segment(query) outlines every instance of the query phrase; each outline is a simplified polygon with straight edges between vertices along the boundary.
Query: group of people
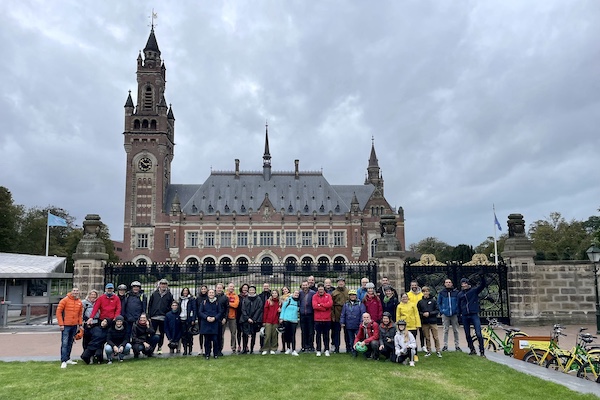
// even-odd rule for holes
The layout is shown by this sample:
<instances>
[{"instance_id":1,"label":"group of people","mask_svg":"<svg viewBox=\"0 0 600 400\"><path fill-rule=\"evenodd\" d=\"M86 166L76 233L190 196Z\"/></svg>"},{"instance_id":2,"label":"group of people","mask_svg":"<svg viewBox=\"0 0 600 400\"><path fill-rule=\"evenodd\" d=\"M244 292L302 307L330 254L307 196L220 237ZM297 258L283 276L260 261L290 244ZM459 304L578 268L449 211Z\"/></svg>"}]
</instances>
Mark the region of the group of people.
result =
<instances>
[{"instance_id":1,"label":"group of people","mask_svg":"<svg viewBox=\"0 0 600 400\"><path fill-rule=\"evenodd\" d=\"M339 353L343 339L346 351L355 357L362 353L367 358L377 360L381 358L414 366L418 358L416 337L420 337L422 350L428 358L434 350L437 356L442 357L441 351L448 351L448 331L453 327L455 348L458 352L458 319L461 315L471 354L476 354L470 335L470 324L474 326L480 345L480 355L484 356L479 317L478 295L485 286L485 279L476 287L471 287L467 278L461 281L461 291L454 289L451 279L446 279L443 290L434 299L428 287L419 287L417 281L411 282L409 291L400 295L390 284L387 277L383 277L381 286L376 290L374 284L364 277L358 290L347 290L344 277L337 278L337 286L333 287L330 278L318 283L310 275L296 291L284 286L281 290L271 289L269 283L264 283L260 295L254 285L242 284L237 293L233 283L216 285L214 289L202 284L195 297L186 286L174 298L166 279L161 279L152 293L147 297L138 281L132 282L129 289L123 283L116 288L108 282L103 295L92 289L84 301L79 299L79 291L76 287L58 304L57 318L61 331L61 369L76 363L69 358L75 336L82 329L84 351L80 358L87 363L102 363L106 354L106 362L122 361L131 351L136 359L141 355L152 357L155 352L162 355L165 338L170 353L192 354L195 336L199 336L200 354L207 359L223 356L225 330L230 330L230 345L232 354L252 354L256 350L263 355L276 354L279 349L279 333L282 337L281 352L294 356L302 352L328 357L332 353ZM440 347L437 331L437 319L441 314L444 331L444 346ZM301 342L297 347L296 332L299 325Z\"/></svg>"}]
</instances>

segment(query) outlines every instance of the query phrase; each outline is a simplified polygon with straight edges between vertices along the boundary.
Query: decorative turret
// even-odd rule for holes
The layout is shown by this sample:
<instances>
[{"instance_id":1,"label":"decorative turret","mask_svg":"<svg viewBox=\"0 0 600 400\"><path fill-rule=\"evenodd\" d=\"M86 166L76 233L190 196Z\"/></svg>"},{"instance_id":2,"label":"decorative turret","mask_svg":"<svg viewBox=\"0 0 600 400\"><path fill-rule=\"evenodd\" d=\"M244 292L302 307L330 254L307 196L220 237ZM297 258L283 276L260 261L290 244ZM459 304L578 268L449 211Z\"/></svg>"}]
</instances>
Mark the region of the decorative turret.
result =
<instances>
[{"instance_id":1,"label":"decorative turret","mask_svg":"<svg viewBox=\"0 0 600 400\"><path fill-rule=\"evenodd\" d=\"M181 207L180 200L178 194L178 193L176 190L174 198L171 205L171 213L173 214L177 214L181 212Z\"/></svg>"},{"instance_id":2,"label":"decorative turret","mask_svg":"<svg viewBox=\"0 0 600 400\"><path fill-rule=\"evenodd\" d=\"M131 90L129 90L129 93L124 107L125 109L125 114L126 116L130 116L133 114L134 108L134 104L131 95Z\"/></svg>"},{"instance_id":3,"label":"decorative turret","mask_svg":"<svg viewBox=\"0 0 600 400\"><path fill-rule=\"evenodd\" d=\"M160 65L160 56L161 52L160 52L154 32L154 27L152 27L149 37L144 50L145 61L154 60Z\"/></svg>"},{"instance_id":4,"label":"decorative turret","mask_svg":"<svg viewBox=\"0 0 600 400\"><path fill-rule=\"evenodd\" d=\"M356 213L360 211L359 207L359 203L355 192L354 191L353 196L351 202L351 211L354 213Z\"/></svg>"},{"instance_id":5,"label":"decorative turret","mask_svg":"<svg viewBox=\"0 0 600 400\"><path fill-rule=\"evenodd\" d=\"M372 138L372 144L367 171L367 175L365 180L365 184L373 184L376 188L380 189L382 196L383 194L383 179L380 173L380 169L374 146L374 138Z\"/></svg>"},{"instance_id":6,"label":"decorative turret","mask_svg":"<svg viewBox=\"0 0 600 400\"><path fill-rule=\"evenodd\" d=\"M271 157L269 149L268 132L268 123L264 126L266 126L265 137L265 148L263 158L263 174L264 180L269 181L271 178Z\"/></svg>"}]
</instances>

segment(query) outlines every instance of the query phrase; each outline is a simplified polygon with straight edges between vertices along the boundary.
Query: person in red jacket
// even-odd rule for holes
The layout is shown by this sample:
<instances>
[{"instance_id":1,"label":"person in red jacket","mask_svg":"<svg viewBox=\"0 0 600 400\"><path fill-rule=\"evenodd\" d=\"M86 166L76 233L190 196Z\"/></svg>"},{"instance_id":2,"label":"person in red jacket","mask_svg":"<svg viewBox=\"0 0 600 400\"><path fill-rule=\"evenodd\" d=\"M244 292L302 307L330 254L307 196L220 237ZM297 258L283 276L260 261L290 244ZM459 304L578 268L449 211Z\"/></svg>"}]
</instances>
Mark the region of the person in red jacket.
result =
<instances>
[{"instance_id":1,"label":"person in red jacket","mask_svg":"<svg viewBox=\"0 0 600 400\"><path fill-rule=\"evenodd\" d=\"M312 305L314 312L314 319L315 323L314 326L316 337L316 356L321 357L321 338L324 343L325 356L329 357L330 355L329 349L331 317L331 312L333 305L333 301L330 294L326 293L325 288L323 283L319 282L317 285L317 293L312 298Z\"/></svg>"},{"instance_id":2,"label":"person in red jacket","mask_svg":"<svg viewBox=\"0 0 600 400\"><path fill-rule=\"evenodd\" d=\"M265 302L263 314L262 326L265 330L264 340L264 344L262 348L262 355L265 355L269 353L272 355L276 354L276 351L278 347L278 333L277 329L279 322L279 316L281 309L281 304L279 298L279 292L274 289L270 291L270 297Z\"/></svg>"},{"instance_id":3,"label":"person in red jacket","mask_svg":"<svg viewBox=\"0 0 600 400\"><path fill-rule=\"evenodd\" d=\"M371 320L371 315L367 312L363 314L363 321L358 330L354 343L354 347L356 348L357 344L365 345L367 348L365 354L366 359L371 358L374 360L379 360L379 326L377 322Z\"/></svg>"},{"instance_id":4,"label":"person in red jacket","mask_svg":"<svg viewBox=\"0 0 600 400\"><path fill-rule=\"evenodd\" d=\"M371 319L379 324L381 321L383 314L383 307L381 301L379 297L375 291L375 287L373 283L369 282L366 287L367 292L362 301L365 307L367 313L370 313Z\"/></svg>"},{"instance_id":5,"label":"person in red jacket","mask_svg":"<svg viewBox=\"0 0 600 400\"><path fill-rule=\"evenodd\" d=\"M78 330L82 323L83 307L82 302L79 297L79 289L75 286L69 294L59 302L56 312L57 321L61 332L61 368L66 368L68 364L76 364L76 362L71 360L70 357L73 343Z\"/></svg>"},{"instance_id":6,"label":"person in red jacket","mask_svg":"<svg viewBox=\"0 0 600 400\"><path fill-rule=\"evenodd\" d=\"M108 283L105 288L105 293L97 299L94 305L91 315L96 315L97 312L100 311L99 320L107 319L114 320L117 316L121 314L121 302L118 296L114 292L114 286L112 283ZM92 323L91 317L88 321L88 325Z\"/></svg>"}]
</instances>

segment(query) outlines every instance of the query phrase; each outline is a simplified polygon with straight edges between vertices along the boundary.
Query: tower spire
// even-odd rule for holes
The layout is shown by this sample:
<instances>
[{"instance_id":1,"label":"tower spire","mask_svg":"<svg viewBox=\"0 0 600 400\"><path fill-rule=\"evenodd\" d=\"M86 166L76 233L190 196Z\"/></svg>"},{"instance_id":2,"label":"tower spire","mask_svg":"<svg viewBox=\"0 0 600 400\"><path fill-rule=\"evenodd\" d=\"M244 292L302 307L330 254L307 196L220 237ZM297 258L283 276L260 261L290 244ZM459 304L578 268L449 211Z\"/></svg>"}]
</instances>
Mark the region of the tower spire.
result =
<instances>
[{"instance_id":1,"label":"tower spire","mask_svg":"<svg viewBox=\"0 0 600 400\"><path fill-rule=\"evenodd\" d=\"M380 174L380 168L378 162L374 145L374 138L372 135L372 143L368 165L367 170L367 176L365 180L365 184L372 184L378 188L383 189L383 180Z\"/></svg>"},{"instance_id":2,"label":"tower spire","mask_svg":"<svg viewBox=\"0 0 600 400\"><path fill-rule=\"evenodd\" d=\"M265 147L263 157L263 176L266 181L270 180L271 176L271 157L269 148L268 131L268 121L266 121L265 126Z\"/></svg>"}]
</instances>

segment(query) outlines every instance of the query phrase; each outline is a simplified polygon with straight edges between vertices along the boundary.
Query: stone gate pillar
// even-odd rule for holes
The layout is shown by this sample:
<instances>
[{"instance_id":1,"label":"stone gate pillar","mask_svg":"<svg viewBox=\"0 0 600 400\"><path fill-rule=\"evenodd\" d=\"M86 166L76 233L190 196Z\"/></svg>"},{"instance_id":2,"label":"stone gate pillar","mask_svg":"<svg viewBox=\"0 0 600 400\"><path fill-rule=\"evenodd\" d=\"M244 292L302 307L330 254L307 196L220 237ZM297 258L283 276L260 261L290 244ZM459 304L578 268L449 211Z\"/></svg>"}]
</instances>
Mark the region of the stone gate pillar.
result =
<instances>
[{"instance_id":1,"label":"stone gate pillar","mask_svg":"<svg viewBox=\"0 0 600 400\"><path fill-rule=\"evenodd\" d=\"M380 219L381 231L381 237L378 239L376 251L374 257L378 265L377 274L377 280L380 281L383 276L387 276L395 289L404 288L404 279L403 268L404 264L405 254L396 236L396 232L397 220L395 215L382 215Z\"/></svg>"},{"instance_id":2,"label":"stone gate pillar","mask_svg":"<svg viewBox=\"0 0 600 400\"><path fill-rule=\"evenodd\" d=\"M508 268L508 289L511 324L527 324L531 325L538 324L540 319L540 312L537 286L538 282L535 275L535 265L534 258L535 252L533 249L532 243L527 237L525 233L525 222L522 214L510 214L508 217L508 228L509 238L505 241L504 250L501 254Z\"/></svg>"},{"instance_id":3,"label":"stone gate pillar","mask_svg":"<svg viewBox=\"0 0 600 400\"><path fill-rule=\"evenodd\" d=\"M100 229L101 225L100 216L95 214L87 214L83 226L84 234L77 246L76 251L73 255L74 262L73 285L80 288L81 298L85 298L91 289L96 289L104 292L104 269L108 256L104 242L99 236Z\"/></svg>"}]
</instances>

